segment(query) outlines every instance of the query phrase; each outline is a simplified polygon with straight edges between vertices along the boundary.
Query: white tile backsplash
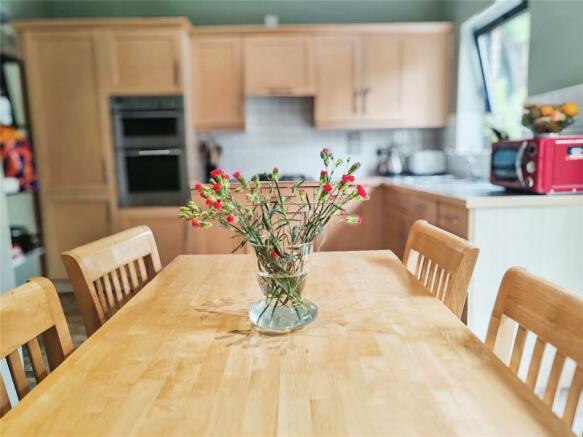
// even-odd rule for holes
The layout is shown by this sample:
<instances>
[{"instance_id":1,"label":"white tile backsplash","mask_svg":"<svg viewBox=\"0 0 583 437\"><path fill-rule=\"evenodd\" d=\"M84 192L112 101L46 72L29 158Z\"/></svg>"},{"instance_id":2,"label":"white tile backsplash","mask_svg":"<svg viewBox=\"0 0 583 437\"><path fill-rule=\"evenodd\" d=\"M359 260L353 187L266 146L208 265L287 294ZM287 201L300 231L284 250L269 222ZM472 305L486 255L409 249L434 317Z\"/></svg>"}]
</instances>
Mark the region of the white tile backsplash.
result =
<instances>
[{"instance_id":1,"label":"white tile backsplash","mask_svg":"<svg viewBox=\"0 0 583 437\"><path fill-rule=\"evenodd\" d=\"M373 175L377 164L376 149L396 143L404 156L412 151L420 149L436 149L442 146L443 129L385 129L356 131L321 129L314 129L313 118L314 111L312 98L281 97L249 97L245 101L246 130L238 132L219 132L197 133L198 138L202 140L212 138L224 149L219 164L228 171L238 170L247 176L266 171L277 165L281 173L303 174L312 178L317 176L321 168L319 150L324 147L328 147L339 157L350 156L362 164L361 175Z\"/></svg>"}]
</instances>

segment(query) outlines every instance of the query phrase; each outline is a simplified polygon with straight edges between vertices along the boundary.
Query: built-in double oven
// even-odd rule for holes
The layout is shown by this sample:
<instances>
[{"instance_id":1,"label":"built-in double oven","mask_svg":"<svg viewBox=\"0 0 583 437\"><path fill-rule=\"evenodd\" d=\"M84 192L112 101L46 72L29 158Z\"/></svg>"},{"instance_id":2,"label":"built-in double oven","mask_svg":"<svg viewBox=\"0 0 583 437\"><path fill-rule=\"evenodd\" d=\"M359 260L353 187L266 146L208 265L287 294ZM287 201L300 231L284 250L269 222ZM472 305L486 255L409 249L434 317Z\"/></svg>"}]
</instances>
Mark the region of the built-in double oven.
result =
<instances>
[{"instance_id":1,"label":"built-in double oven","mask_svg":"<svg viewBox=\"0 0 583 437\"><path fill-rule=\"evenodd\" d=\"M178 205L183 203L190 197L186 171L186 163L185 128L182 96L118 96L111 98L111 107L117 171L119 202L120 206L149 206Z\"/></svg>"}]
</instances>

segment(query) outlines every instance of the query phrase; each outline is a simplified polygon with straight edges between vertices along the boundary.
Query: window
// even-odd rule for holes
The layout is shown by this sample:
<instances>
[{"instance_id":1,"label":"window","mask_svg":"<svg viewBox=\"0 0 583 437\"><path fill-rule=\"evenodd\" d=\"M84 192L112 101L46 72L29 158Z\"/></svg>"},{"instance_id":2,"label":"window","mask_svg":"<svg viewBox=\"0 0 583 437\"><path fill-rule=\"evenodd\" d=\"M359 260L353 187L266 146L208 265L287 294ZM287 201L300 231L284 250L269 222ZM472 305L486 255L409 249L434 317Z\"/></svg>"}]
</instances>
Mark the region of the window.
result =
<instances>
[{"instance_id":1,"label":"window","mask_svg":"<svg viewBox=\"0 0 583 437\"><path fill-rule=\"evenodd\" d=\"M530 33L530 16L527 2L525 1L486 25L473 31L479 57L482 73L485 107L486 111L491 113L493 126L505 132L512 138L520 138L524 135L521 123L522 107L528 95L528 68Z\"/></svg>"}]
</instances>

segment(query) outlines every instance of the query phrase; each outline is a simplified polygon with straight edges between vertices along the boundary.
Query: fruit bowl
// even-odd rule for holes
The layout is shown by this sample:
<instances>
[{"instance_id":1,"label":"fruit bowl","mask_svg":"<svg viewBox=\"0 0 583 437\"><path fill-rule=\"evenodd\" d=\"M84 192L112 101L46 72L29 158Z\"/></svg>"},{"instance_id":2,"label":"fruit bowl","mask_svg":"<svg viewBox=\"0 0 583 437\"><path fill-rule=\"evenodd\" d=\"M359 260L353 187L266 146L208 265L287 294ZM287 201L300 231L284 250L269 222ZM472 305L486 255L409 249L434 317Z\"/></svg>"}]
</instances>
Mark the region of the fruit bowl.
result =
<instances>
[{"instance_id":1,"label":"fruit bowl","mask_svg":"<svg viewBox=\"0 0 583 437\"><path fill-rule=\"evenodd\" d=\"M532 104L526 103L524 106L524 112L522 118L522 124L530 129L535 135L539 134L558 133L574 122L576 116L579 110L578 106L574 103L568 102L561 105L543 104Z\"/></svg>"}]
</instances>

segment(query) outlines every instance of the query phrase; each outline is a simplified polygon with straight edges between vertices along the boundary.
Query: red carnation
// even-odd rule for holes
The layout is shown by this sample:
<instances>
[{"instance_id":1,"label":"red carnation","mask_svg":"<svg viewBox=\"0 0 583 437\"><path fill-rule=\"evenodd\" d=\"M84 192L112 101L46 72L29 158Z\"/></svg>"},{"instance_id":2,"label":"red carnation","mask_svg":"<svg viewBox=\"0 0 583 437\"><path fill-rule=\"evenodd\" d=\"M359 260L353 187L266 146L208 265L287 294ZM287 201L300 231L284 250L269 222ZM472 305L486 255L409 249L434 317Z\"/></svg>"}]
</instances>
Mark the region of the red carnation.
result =
<instances>
[{"instance_id":1,"label":"red carnation","mask_svg":"<svg viewBox=\"0 0 583 437\"><path fill-rule=\"evenodd\" d=\"M213 203L213 200L209 198L208 197L205 201L206 205L210 205L209 206Z\"/></svg>"},{"instance_id":2,"label":"red carnation","mask_svg":"<svg viewBox=\"0 0 583 437\"><path fill-rule=\"evenodd\" d=\"M226 216L226 221L229 223L233 223L235 220L235 216L230 214Z\"/></svg>"},{"instance_id":3,"label":"red carnation","mask_svg":"<svg viewBox=\"0 0 583 437\"><path fill-rule=\"evenodd\" d=\"M321 170L320 175L322 177L327 176L328 173L327 170Z\"/></svg>"},{"instance_id":4,"label":"red carnation","mask_svg":"<svg viewBox=\"0 0 583 437\"><path fill-rule=\"evenodd\" d=\"M217 201L213 203L213 207L217 210L220 210L222 207L222 205L220 201Z\"/></svg>"},{"instance_id":5,"label":"red carnation","mask_svg":"<svg viewBox=\"0 0 583 437\"><path fill-rule=\"evenodd\" d=\"M356 186L358 196L365 198L367 195L366 191L363 186L359 184L357 187Z\"/></svg>"},{"instance_id":6,"label":"red carnation","mask_svg":"<svg viewBox=\"0 0 583 437\"><path fill-rule=\"evenodd\" d=\"M361 225L363 222L363 218L360 216L358 216L356 220L356 224Z\"/></svg>"},{"instance_id":7,"label":"red carnation","mask_svg":"<svg viewBox=\"0 0 583 437\"><path fill-rule=\"evenodd\" d=\"M279 257L278 253L274 250L272 250L270 254L271 257L274 258L274 259Z\"/></svg>"},{"instance_id":8,"label":"red carnation","mask_svg":"<svg viewBox=\"0 0 583 437\"><path fill-rule=\"evenodd\" d=\"M215 191L220 191L221 187L222 187L220 183L216 183L212 185L212 189Z\"/></svg>"},{"instance_id":9,"label":"red carnation","mask_svg":"<svg viewBox=\"0 0 583 437\"><path fill-rule=\"evenodd\" d=\"M203 189L199 190L199 193L200 197L204 198L208 197L207 196L203 190L201 190Z\"/></svg>"},{"instance_id":10,"label":"red carnation","mask_svg":"<svg viewBox=\"0 0 583 437\"><path fill-rule=\"evenodd\" d=\"M322 187L324 192L329 193L332 191L333 187L331 185L327 184Z\"/></svg>"},{"instance_id":11,"label":"red carnation","mask_svg":"<svg viewBox=\"0 0 583 437\"><path fill-rule=\"evenodd\" d=\"M239 171L235 171L233 174L233 176L235 179L239 179L241 175Z\"/></svg>"},{"instance_id":12,"label":"red carnation","mask_svg":"<svg viewBox=\"0 0 583 437\"><path fill-rule=\"evenodd\" d=\"M323 153L328 154L330 153L330 149L327 148L323 148L322 151Z\"/></svg>"},{"instance_id":13,"label":"red carnation","mask_svg":"<svg viewBox=\"0 0 583 437\"><path fill-rule=\"evenodd\" d=\"M352 175L347 174L342 176L342 182L347 183L349 183L354 182L355 178L353 175Z\"/></svg>"},{"instance_id":14,"label":"red carnation","mask_svg":"<svg viewBox=\"0 0 583 437\"><path fill-rule=\"evenodd\" d=\"M216 178L224 173L222 169L218 168L214 170L213 169L210 173L210 175L212 178Z\"/></svg>"},{"instance_id":15,"label":"red carnation","mask_svg":"<svg viewBox=\"0 0 583 437\"><path fill-rule=\"evenodd\" d=\"M200 223L199 220L193 219L195 220L192 220L191 224L193 228L198 228L200 227Z\"/></svg>"},{"instance_id":16,"label":"red carnation","mask_svg":"<svg viewBox=\"0 0 583 437\"><path fill-rule=\"evenodd\" d=\"M200 183L195 183L193 187L193 189L198 191L199 190L200 190L202 186L201 185Z\"/></svg>"}]
</instances>

